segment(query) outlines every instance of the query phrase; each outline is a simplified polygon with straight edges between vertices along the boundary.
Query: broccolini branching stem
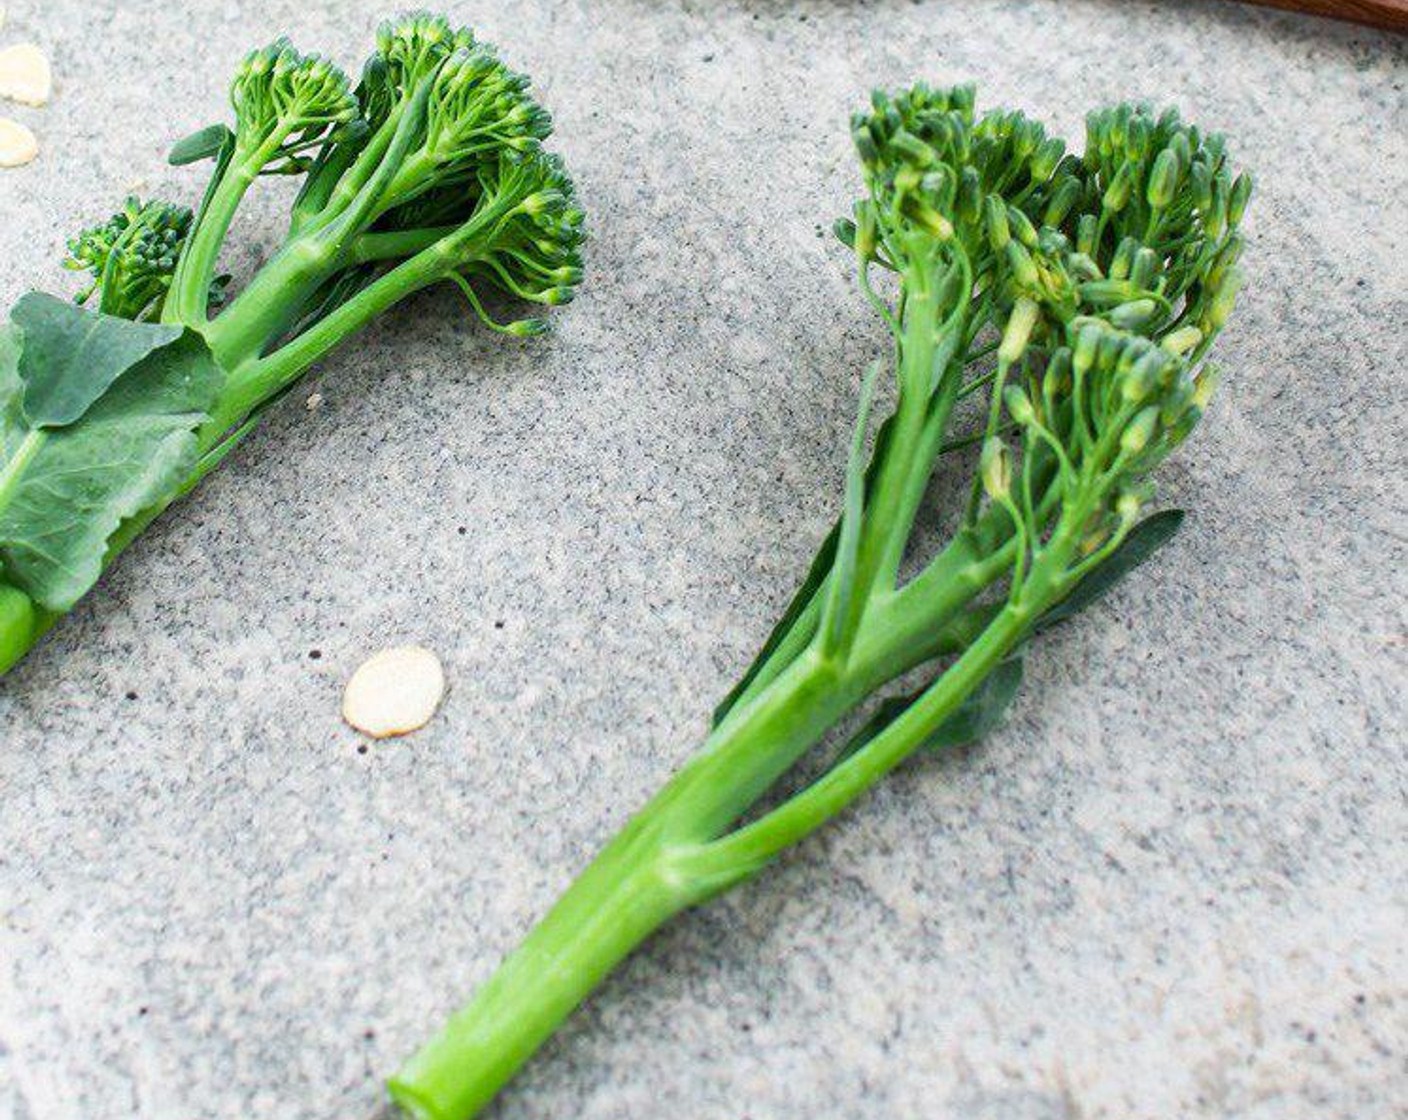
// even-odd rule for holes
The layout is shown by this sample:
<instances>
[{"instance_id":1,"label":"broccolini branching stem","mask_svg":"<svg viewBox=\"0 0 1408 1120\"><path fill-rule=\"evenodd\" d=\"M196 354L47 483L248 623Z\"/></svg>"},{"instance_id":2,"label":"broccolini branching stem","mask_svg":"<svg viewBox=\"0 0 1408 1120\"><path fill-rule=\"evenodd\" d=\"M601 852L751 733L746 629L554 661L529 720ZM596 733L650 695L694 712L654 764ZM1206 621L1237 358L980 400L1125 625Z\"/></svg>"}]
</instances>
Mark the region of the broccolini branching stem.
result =
<instances>
[{"instance_id":1,"label":"broccolini branching stem","mask_svg":"<svg viewBox=\"0 0 1408 1120\"><path fill-rule=\"evenodd\" d=\"M416 291L446 281L463 291L469 310L495 331L526 338L546 327L539 316L498 324L483 299L488 291L546 308L567 303L582 277L583 218L562 163L541 149L552 122L528 94L528 84L467 30L425 12L385 22L357 87L325 58L302 54L282 39L247 55L230 86L235 127L212 126L176 146L173 163L213 158L214 168L198 214L168 204L129 202L121 213L72 241L69 265L94 276L80 297L110 316L186 329L162 332L165 342L197 335L205 342L206 367L220 383L214 402L181 436L189 470L136 513L125 507L84 559L95 572L236 446L256 419L314 363L367 323ZM226 301L227 277L217 276L219 256L242 203L262 175L305 175L282 246ZM16 662L74 599L73 587L65 583L62 598L7 561L0 538L0 673ZM31 458L0 451L0 510L7 500L4 478L25 476ZM46 442L48 428L34 428L35 446ZM56 509L59 520L90 514ZM0 326L0 360L9 337Z\"/></svg>"},{"instance_id":2,"label":"broccolini branching stem","mask_svg":"<svg viewBox=\"0 0 1408 1120\"><path fill-rule=\"evenodd\" d=\"M903 761L922 749L971 742L999 720L1019 685L1024 647L1041 628L1073 613L1166 539L1167 517L1138 518L1153 492L1149 475L1195 426L1213 386L1202 356L1232 308L1239 221L1250 185L1227 171L1221 140L1143 106L1121 106L1089 118L1086 152L1077 158L1021 113L974 115L972 88L915 88L890 99L881 93L852 126L868 190L838 232L857 255L859 285L893 336L895 412L879 427L868 467L863 452L876 377L865 376L839 519L789 610L742 681L719 708L702 747L622 829L488 983L388 1084L393 1099L421 1120L470 1120L600 979L661 923L752 875L838 814ZM980 443L969 500L950 539L902 583L901 562L923 546L914 529L942 455ZM868 283L872 264L897 272L900 290L890 304ZM958 403L981 395L977 429L953 435ZM851 716L861 724L844 742L837 734Z\"/></svg>"}]
</instances>

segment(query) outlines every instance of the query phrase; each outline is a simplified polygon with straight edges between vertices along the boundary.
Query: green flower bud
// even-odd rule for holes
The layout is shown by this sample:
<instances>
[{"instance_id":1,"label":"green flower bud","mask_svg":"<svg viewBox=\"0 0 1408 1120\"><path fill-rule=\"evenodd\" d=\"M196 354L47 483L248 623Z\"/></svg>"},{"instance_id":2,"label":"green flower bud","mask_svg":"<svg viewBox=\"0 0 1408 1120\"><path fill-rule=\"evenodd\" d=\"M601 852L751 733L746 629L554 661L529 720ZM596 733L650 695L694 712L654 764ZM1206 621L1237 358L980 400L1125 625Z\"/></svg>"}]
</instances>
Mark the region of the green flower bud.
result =
<instances>
[{"instance_id":1,"label":"green flower bud","mask_svg":"<svg viewBox=\"0 0 1408 1120\"><path fill-rule=\"evenodd\" d=\"M1192 196L1200 212L1205 212L1212 206L1212 171L1206 162L1200 161L1193 164L1190 170L1190 180Z\"/></svg>"},{"instance_id":2,"label":"green flower bud","mask_svg":"<svg viewBox=\"0 0 1408 1120\"><path fill-rule=\"evenodd\" d=\"M1096 257L1097 253L1096 237L1098 230L1098 220L1094 214L1086 213L1081 216L1077 224L1077 231L1076 244L1078 251L1092 258Z\"/></svg>"},{"instance_id":3,"label":"green flower bud","mask_svg":"<svg viewBox=\"0 0 1408 1120\"><path fill-rule=\"evenodd\" d=\"M1202 370L1196 379L1192 404L1201 411L1205 411L1220 382L1221 376L1221 367L1209 362Z\"/></svg>"},{"instance_id":4,"label":"green flower bud","mask_svg":"<svg viewBox=\"0 0 1408 1120\"><path fill-rule=\"evenodd\" d=\"M1187 132L1181 130L1174 133L1169 143L1169 149L1173 151L1178 161L1180 173L1190 167L1192 158L1192 144Z\"/></svg>"},{"instance_id":5,"label":"green flower bud","mask_svg":"<svg viewBox=\"0 0 1408 1120\"><path fill-rule=\"evenodd\" d=\"M1137 403L1147 398L1157 386L1167 366L1167 357L1155 348L1144 352L1136 358L1123 374L1121 386L1121 393L1124 400L1129 403ZM1136 353L1132 348L1126 353L1132 356Z\"/></svg>"},{"instance_id":6,"label":"green flower bud","mask_svg":"<svg viewBox=\"0 0 1408 1120\"><path fill-rule=\"evenodd\" d=\"M1082 302L1097 307L1104 307L1126 302L1136 291L1126 279L1105 279L1090 281L1080 284L1078 293Z\"/></svg>"},{"instance_id":7,"label":"green flower bud","mask_svg":"<svg viewBox=\"0 0 1408 1120\"><path fill-rule=\"evenodd\" d=\"M1244 172L1239 174L1233 183L1228 200L1228 223L1234 227L1240 224L1253 189L1253 180L1249 173Z\"/></svg>"},{"instance_id":8,"label":"green flower bud","mask_svg":"<svg viewBox=\"0 0 1408 1120\"><path fill-rule=\"evenodd\" d=\"M1083 253L1072 253L1067 257L1066 264L1068 270L1073 276L1082 281L1095 281L1103 279L1103 275L1097 263L1090 257Z\"/></svg>"},{"instance_id":9,"label":"green flower bud","mask_svg":"<svg viewBox=\"0 0 1408 1120\"><path fill-rule=\"evenodd\" d=\"M1196 389L1195 382L1186 370L1180 370L1179 375L1171 387L1165 394L1160 406L1160 424L1166 428L1172 427L1193 402Z\"/></svg>"},{"instance_id":10,"label":"green flower bud","mask_svg":"<svg viewBox=\"0 0 1408 1120\"><path fill-rule=\"evenodd\" d=\"M1133 491L1127 490L1120 493L1115 504L1115 511L1121 521L1127 524L1132 523L1138 516L1143 504L1139 495Z\"/></svg>"},{"instance_id":11,"label":"green flower bud","mask_svg":"<svg viewBox=\"0 0 1408 1120\"><path fill-rule=\"evenodd\" d=\"M1166 209L1172 202L1176 194L1181 171L1178 155L1171 149L1165 149L1156 157L1149 178L1146 190L1146 200L1151 209L1158 211Z\"/></svg>"},{"instance_id":12,"label":"green flower bud","mask_svg":"<svg viewBox=\"0 0 1408 1120\"><path fill-rule=\"evenodd\" d=\"M1039 317L1039 306L1032 300L1023 296L1017 300L1009 317L998 350L998 360L1001 365L1010 365L1019 359L1025 351ZM1014 242L1009 242L1010 247L1022 248Z\"/></svg>"},{"instance_id":13,"label":"green flower bud","mask_svg":"<svg viewBox=\"0 0 1408 1120\"><path fill-rule=\"evenodd\" d=\"M1023 289L1033 289L1038 285L1039 277L1035 263L1029 251L1017 240L1009 240L1004 247L1005 260L1016 284Z\"/></svg>"},{"instance_id":14,"label":"green flower bud","mask_svg":"<svg viewBox=\"0 0 1408 1120\"><path fill-rule=\"evenodd\" d=\"M1031 178L1038 182L1044 182L1053 174L1065 152L1065 142L1055 137L1046 140L1039 145L1032 159L1030 167Z\"/></svg>"},{"instance_id":15,"label":"green flower bud","mask_svg":"<svg viewBox=\"0 0 1408 1120\"><path fill-rule=\"evenodd\" d=\"M1119 244L1112 259L1109 271L1110 278L1116 280L1124 280L1128 278L1132 270L1135 256L1141 246L1139 242L1132 236L1126 236Z\"/></svg>"},{"instance_id":16,"label":"green flower bud","mask_svg":"<svg viewBox=\"0 0 1408 1120\"><path fill-rule=\"evenodd\" d=\"M1047 402L1047 414L1052 414L1051 404L1057 397L1070 391L1071 385L1072 353L1069 347L1061 347L1053 353L1043 374L1042 385L1043 397Z\"/></svg>"},{"instance_id":17,"label":"green flower bud","mask_svg":"<svg viewBox=\"0 0 1408 1120\"><path fill-rule=\"evenodd\" d=\"M1129 160L1122 164L1109 184L1102 199L1102 204L1105 209L1113 213L1118 213L1124 209L1128 202L1135 182L1136 164Z\"/></svg>"},{"instance_id":18,"label":"green flower bud","mask_svg":"<svg viewBox=\"0 0 1408 1120\"><path fill-rule=\"evenodd\" d=\"M1108 317L1112 324L1123 329L1134 330L1141 328L1153 320L1160 310L1153 299L1141 298L1118 305L1109 311Z\"/></svg>"},{"instance_id":19,"label":"green flower bud","mask_svg":"<svg viewBox=\"0 0 1408 1120\"><path fill-rule=\"evenodd\" d=\"M1007 207L1000 197L994 194L988 196L984 201L984 216L989 240L994 250L1002 251L1010 239L1010 227L1008 221Z\"/></svg>"},{"instance_id":20,"label":"green flower bud","mask_svg":"<svg viewBox=\"0 0 1408 1120\"><path fill-rule=\"evenodd\" d=\"M1129 123L1126 135L1126 150L1132 159L1141 161L1150 151L1152 136L1152 129L1148 118L1141 115L1133 118Z\"/></svg>"},{"instance_id":21,"label":"green flower bud","mask_svg":"<svg viewBox=\"0 0 1408 1120\"><path fill-rule=\"evenodd\" d=\"M1150 406L1138 413L1121 434L1120 445L1122 451L1131 454L1139 454L1146 448L1157 426L1160 411L1158 406Z\"/></svg>"},{"instance_id":22,"label":"green flower bud","mask_svg":"<svg viewBox=\"0 0 1408 1120\"><path fill-rule=\"evenodd\" d=\"M1212 198L1211 205L1203 215L1204 230L1208 238L1213 241L1220 240L1227 227L1228 205L1228 186L1226 176L1220 173L1212 180Z\"/></svg>"},{"instance_id":23,"label":"green flower bud","mask_svg":"<svg viewBox=\"0 0 1408 1120\"><path fill-rule=\"evenodd\" d=\"M947 240L953 236L953 226L945 216L931 206L914 196L910 196L903 207L904 213L929 233L941 240Z\"/></svg>"},{"instance_id":24,"label":"green flower bud","mask_svg":"<svg viewBox=\"0 0 1408 1120\"><path fill-rule=\"evenodd\" d=\"M1008 207L1008 218L1013 236L1025 246L1030 249L1037 249L1039 242L1037 231L1026 214L1020 209L1016 207Z\"/></svg>"},{"instance_id":25,"label":"green flower bud","mask_svg":"<svg viewBox=\"0 0 1408 1120\"><path fill-rule=\"evenodd\" d=\"M1233 270L1226 279L1214 296L1205 314L1204 321L1205 332L1210 334L1219 331L1226 323L1233 309L1240 282L1240 275Z\"/></svg>"},{"instance_id":26,"label":"green flower bud","mask_svg":"<svg viewBox=\"0 0 1408 1120\"><path fill-rule=\"evenodd\" d=\"M905 158L907 162L920 169L932 166L935 161L935 154L932 148L910 132L902 128L889 138L889 145L892 150Z\"/></svg>"},{"instance_id":27,"label":"green flower bud","mask_svg":"<svg viewBox=\"0 0 1408 1120\"><path fill-rule=\"evenodd\" d=\"M1048 203L1043 216L1043 224L1054 228L1060 226L1079 200L1082 192L1082 183L1073 176L1062 179Z\"/></svg>"},{"instance_id":28,"label":"green flower bud","mask_svg":"<svg viewBox=\"0 0 1408 1120\"><path fill-rule=\"evenodd\" d=\"M957 193L956 214L965 225L975 225L982 220L984 200L982 194L981 178L976 168L970 165L964 167L961 173Z\"/></svg>"},{"instance_id":29,"label":"green flower bud","mask_svg":"<svg viewBox=\"0 0 1408 1120\"><path fill-rule=\"evenodd\" d=\"M996 501L1006 497L1010 492L1012 469L1010 453L1001 440L995 437L989 437L984 443L980 457L980 475L984 490L989 498Z\"/></svg>"},{"instance_id":30,"label":"green flower bud","mask_svg":"<svg viewBox=\"0 0 1408 1120\"><path fill-rule=\"evenodd\" d=\"M1077 373L1084 377L1096 363L1102 335L1101 329L1093 323L1082 327L1076 337L1072 355L1073 367Z\"/></svg>"},{"instance_id":31,"label":"green flower bud","mask_svg":"<svg viewBox=\"0 0 1408 1120\"><path fill-rule=\"evenodd\" d=\"M1016 423L1023 427L1031 425L1036 419L1035 410L1025 391L1019 385L1007 385L1003 393L1003 400L1009 414Z\"/></svg>"},{"instance_id":32,"label":"green flower bud","mask_svg":"<svg viewBox=\"0 0 1408 1120\"><path fill-rule=\"evenodd\" d=\"M1163 350L1175 356L1180 356L1197 346L1202 341L1203 333L1195 326L1187 325L1177 329L1164 338L1160 345Z\"/></svg>"},{"instance_id":33,"label":"green flower bud","mask_svg":"<svg viewBox=\"0 0 1408 1120\"><path fill-rule=\"evenodd\" d=\"M868 168L873 168L879 163L879 148L872 133L870 118L864 114L858 113L852 116L852 140L863 165Z\"/></svg>"},{"instance_id":34,"label":"green flower bud","mask_svg":"<svg viewBox=\"0 0 1408 1120\"><path fill-rule=\"evenodd\" d=\"M1141 247L1135 254L1130 272L1130 282L1135 289L1146 290L1151 288L1161 262L1159 256L1151 249L1147 247Z\"/></svg>"}]
</instances>

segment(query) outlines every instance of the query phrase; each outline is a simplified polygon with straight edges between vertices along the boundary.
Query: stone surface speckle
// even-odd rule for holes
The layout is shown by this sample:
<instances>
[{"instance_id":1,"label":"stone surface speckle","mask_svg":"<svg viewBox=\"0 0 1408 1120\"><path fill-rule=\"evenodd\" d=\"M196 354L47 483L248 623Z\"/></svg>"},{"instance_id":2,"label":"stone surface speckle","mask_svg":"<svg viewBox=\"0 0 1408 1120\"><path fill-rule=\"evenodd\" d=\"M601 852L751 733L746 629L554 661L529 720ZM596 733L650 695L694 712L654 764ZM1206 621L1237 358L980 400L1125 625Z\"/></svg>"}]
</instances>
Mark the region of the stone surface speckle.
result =
<instances>
[{"instance_id":1,"label":"stone surface speckle","mask_svg":"<svg viewBox=\"0 0 1408 1120\"><path fill-rule=\"evenodd\" d=\"M728 1120L1389 1119L1408 1109L1408 681L1404 370L1408 368L1408 40L1218 1L968 0L951 2L531 0L452 5L537 79L591 216L590 280L549 337L522 345L486 335L449 293L430 293L323 363L300 394L134 548L0 689L0 1117L16 1120L343 1120L375 1109L378 1083L494 965L597 847L692 748L710 707L748 660L833 516L859 373L884 342L826 229L857 188L844 122L873 84L974 79L984 104L1020 105L1075 139L1086 106L1148 95L1226 133L1259 182L1245 263L1251 285L1220 349L1227 376L1209 421L1166 473L1165 498L1192 511L1180 540L1097 609L1040 644L1012 722L975 751L916 763L759 882L674 924L623 968L490 1110L495 1120ZM222 116L225 76L247 48L278 33L355 65L383 8L357 0L241 0L189 5L140 0L14 0L0 42L36 40L54 59L56 94L48 109L6 109L41 134L38 161L0 176L0 305L34 285L69 291L62 240L135 189L196 198L199 174L164 166L169 141ZM364 754L337 714L341 683L369 651L401 641L440 651L452 688L430 727ZM276 186L251 207L228 265L246 272L272 244L284 195Z\"/></svg>"}]
</instances>

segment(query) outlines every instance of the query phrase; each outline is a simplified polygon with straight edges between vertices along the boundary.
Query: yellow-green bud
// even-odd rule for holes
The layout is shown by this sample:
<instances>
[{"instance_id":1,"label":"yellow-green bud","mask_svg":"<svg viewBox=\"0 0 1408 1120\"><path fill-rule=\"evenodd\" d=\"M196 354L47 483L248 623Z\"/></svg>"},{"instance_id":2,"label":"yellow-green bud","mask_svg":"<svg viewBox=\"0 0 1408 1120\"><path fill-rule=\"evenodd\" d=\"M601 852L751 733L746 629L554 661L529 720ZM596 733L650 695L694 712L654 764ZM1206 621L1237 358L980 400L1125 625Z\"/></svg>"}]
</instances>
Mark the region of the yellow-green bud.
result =
<instances>
[{"instance_id":1,"label":"yellow-green bud","mask_svg":"<svg viewBox=\"0 0 1408 1120\"><path fill-rule=\"evenodd\" d=\"M1167 208L1175 197L1180 173L1179 157L1173 149L1165 149L1158 154L1151 170L1146 190L1146 200L1151 209L1158 211Z\"/></svg>"},{"instance_id":2,"label":"yellow-green bud","mask_svg":"<svg viewBox=\"0 0 1408 1120\"><path fill-rule=\"evenodd\" d=\"M1161 341L1161 348L1172 355L1180 356L1197 346L1202 340L1202 332L1195 326L1187 325L1172 332Z\"/></svg>"},{"instance_id":3,"label":"yellow-green bud","mask_svg":"<svg viewBox=\"0 0 1408 1120\"><path fill-rule=\"evenodd\" d=\"M989 240L994 250L1002 251L1011 238L1006 205L998 195L990 195L984 200L983 211Z\"/></svg>"},{"instance_id":4,"label":"yellow-green bud","mask_svg":"<svg viewBox=\"0 0 1408 1120\"><path fill-rule=\"evenodd\" d=\"M980 458L980 474L984 490L990 499L999 500L1007 496L1010 490L1012 468L1010 454L1001 440L995 437L989 437L984 443Z\"/></svg>"},{"instance_id":5,"label":"yellow-green bud","mask_svg":"<svg viewBox=\"0 0 1408 1120\"><path fill-rule=\"evenodd\" d=\"M1135 163L1127 161L1121 165L1105 191L1102 201L1104 208L1114 213L1122 211L1128 202L1134 185Z\"/></svg>"},{"instance_id":6,"label":"yellow-green bud","mask_svg":"<svg viewBox=\"0 0 1408 1120\"><path fill-rule=\"evenodd\" d=\"M1010 207L1008 216L1013 236L1029 249L1036 249L1039 243L1039 239L1035 228L1025 213L1017 207Z\"/></svg>"},{"instance_id":7,"label":"yellow-green bud","mask_svg":"<svg viewBox=\"0 0 1408 1120\"><path fill-rule=\"evenodd\" d=\"M1007 385L1003 393L1003 399L1009 414L1018 425L1025 427L1033 423L1035 419L1035 411L1031 402L1023 389L1016 385Z\"/></svg>"},{"instance_id":8,"label":"yellow-green bud","mask_svg":"<svg viewBox=\"0 0 1408 1120\"><path fill-rule=\"evenodd\" d=\"M1244 172L1239 174L1233 183L1229 196L1228 205L1228 221L1234 227L1239 224L1244 214L1253 189L1253 180L1249 173Z\"/></svg>"},{"instance_id":9,"label":"yellow-green bud","mask_svg":"<svg viewBox=\"0 0 1408 1120\"><path fill-rule=\"evenodd\" d=\"M1020 288L1029 289L1036 287L1039 281L1039 275L1034 261L1029 251L1019 241L1011 240L1005 244L1004 251L1007 266L1011 271L1015 282Z\"/></svg>"},{"instance_id":10,"label":"yellow-green bud","mask_svg":"<svg viewBox=\"0 0 1408 1120\"><path fill-rule=\"evenodd\" d=\"M1096 363L1101 336L1100 328L1092 323L1081 328L1076 338L1072 356L1073 367L1077 373L1084 377Z\"/></svg>"},{"instance_id":11,"label":"yellow-green bud","mask_svg":"<svg viewBox=\"0 0 1408 1120\"><path fill-rule=\"evenodd\" d=\"M1131 454L1138 454L1144 450L1153 434L1159 417L1159 406L1151 406L1142 410L1126 427L1121 436L1120 445L1122 450Z\"/></svg>"},{"instance_id":12,"label":"yellow-green bud","mask_svg":"<svg viewBox=\"0 0 1408 1120\"><path fill-rule=\"evenodd\" d=\"M1093 258L1096 250L1096 237L1098 229L1098 220L1096 215L1088 213L1083 215L1078 219L1076 243L1079 252Z\"/></svg>"},{"instance_id":13,"label":"yellow-green bud","mask_svg":"<svg viewBox=\"0 0 1408 1120\"><path fill-rule=\"evenodd\" d=\"M1017 300L1009 317L998 350L998 362L1003 365L1010 365L1019 359L1026 349L1032 332L1039 318L1039 306L1033 301L1025 296ZM1020 248L1015 242L1010 242L1009 246Z\"/></svg>"},{"instance_id":14,"label":"yellow-green bud","mask_svg":"<svg viewBox=\"0 0 1408 1120\"><path fill-rule=\"evenodd\" d=\"M1107 315L1114 325L1124 329L1137 329L1147 324L1157 314L1158 306L1153 299L1144 298L1126 302L1115 307Z\"/></svg>"},{"instance_id":15,"label":"yellow-green bud","mask_svg":"<svg viewBox=\"0 0 1408 1120\"><path fill-rule=\"evenodd\" d=\"M1209 362L1202 370L1196 379L1193 397L1193 405L1201 411L1206 409L1220 382L1221 376L1221 368Z\"/></svg>"}]
</instances>

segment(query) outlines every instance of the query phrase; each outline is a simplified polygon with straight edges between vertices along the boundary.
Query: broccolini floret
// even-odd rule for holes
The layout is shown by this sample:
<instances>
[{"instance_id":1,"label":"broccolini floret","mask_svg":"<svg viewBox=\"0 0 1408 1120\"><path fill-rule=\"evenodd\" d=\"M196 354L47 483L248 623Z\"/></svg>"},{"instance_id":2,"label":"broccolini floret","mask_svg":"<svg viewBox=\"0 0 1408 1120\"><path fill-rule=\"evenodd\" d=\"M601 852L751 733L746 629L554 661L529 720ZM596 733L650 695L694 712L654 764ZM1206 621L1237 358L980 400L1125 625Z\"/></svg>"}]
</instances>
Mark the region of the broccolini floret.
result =
<instances>
[{"instance_id":1,"label":"broccolini floret","mask_svg":"<svg viewBox=\"0 0 1408 1120\"><path fill-rule=\"evenodd\" d=\"M462 292L472 313L496 331L527 337L546 328L540 314L501 323L490 316L488 296L545 307L567 304L582 276L583 215L562 161L542 149L552 121L531 95L527 78L507 68L492 48L440 16L417 12L383 23L356 86L336 65L280 39L245 56L229 88L234 126L212 125L175 146L173 164L213 160L214 170L196 213L165 202L128 200L119 214L73 239L66 266L92 274L78 299L99 314L59 310L39 296L25 298L0 330L0 418L13 414L16 437L0 433L0 672L14 663L129 539L219 462L268 406L322 356L376 316L418 290L447 281ZM265 175L302 176L285 241L243 285L229 285L216 266L245 194ZM136 462L104 472L99 447L114 436L110 389L133 414L121 421L159 443L164 468L140 474ZM89 386L78 384L95 347L108 355ZM93 462L57 462L90 448ZM84 526L85 532L55 531L59 524ZM172 371L177 346L184 373Z\"/></svg>"},{"instance_id":2,"label":"broccolini floret","mask_svg":"<svg viewBox=\"0 0 1408 1120\"><path fill-rule=\"evenodd\" d=\"M1235 268L1250 179L1231 175L1222 140L1137 104L1091 114L1086 152L1078 156L1020 112L974 113L974 89L918 87L880 95L851 124L866 191L837 232L854 253L859 284L892 334L896 404L865 455L878 361L864 379L839 520L793 602L747 674L719 707L704 745L599 855L479 992L390 1082L391 1098L421 1120L469 1120L616 963L663 922L756 874L785 849L813 832L915 752L974 741L998 722L1019 688L1027 646L1041 630L1075 613L1166 541L1181 521L1177 510L1144 515L1154 496L1153 472L1197 425L1217 381L1205 355L1231 309L1240 278ZM939 547L914 529L941 461L966 452L971 468L969 495ZM871 284L875 269L892 270L896 284Z\"/></svg>"}]
</instances>

